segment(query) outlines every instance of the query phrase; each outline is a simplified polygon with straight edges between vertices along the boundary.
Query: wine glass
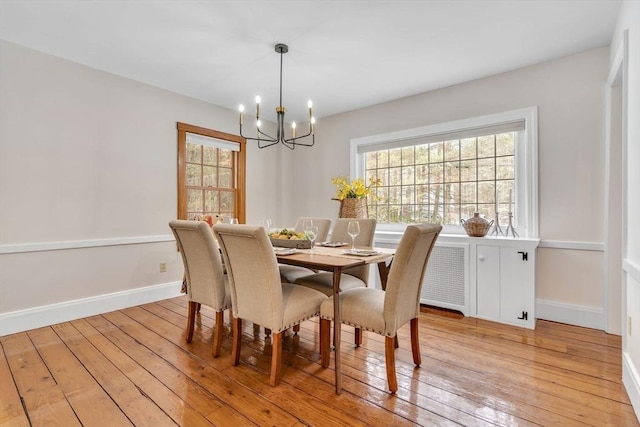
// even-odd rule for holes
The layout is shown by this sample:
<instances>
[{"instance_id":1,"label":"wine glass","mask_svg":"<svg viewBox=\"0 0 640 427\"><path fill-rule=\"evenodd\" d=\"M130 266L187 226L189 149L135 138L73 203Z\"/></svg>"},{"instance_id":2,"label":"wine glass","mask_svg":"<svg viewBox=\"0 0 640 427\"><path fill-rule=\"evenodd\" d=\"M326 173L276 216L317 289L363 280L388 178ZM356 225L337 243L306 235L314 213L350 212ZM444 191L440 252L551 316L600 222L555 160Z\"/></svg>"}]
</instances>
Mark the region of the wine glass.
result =
<instances>
[{"instance_id":1,"label":"wine glass","mask_svg":"<svg viewBox=\"0 0 640 427\"><path fill-rule=\"evenodd\" d=\"M352 241L352 245L351 252L355 252L355 240L356 236L358 236L360 232L359 222L357 221L351 221L348 223L348 227L347 231L348 233L351 237Z\"/></svg>"},{"instance_id":2,"label":"wine glass","mask_svg":"<svg viewBox=\"0 0 640 427\"><path fill-rule=\"evenodd\" d=\"M309 226L305 231L307 237L310 241L311 243L311 247L309 253L312 254L314 253L313 249L315 240L317 236L318 232L318 227L316 226Z\"/></svg>"},{"instance_id":3,"label":"wine glass","mask_svg":"<svg viewBox=\"0 0 640 427\"><path fill-rule=\"evenodd\" d=\"M237 224L239 223L237 218L229 218L229 223L232 224Z\"/></svg>"},{"instance_id":4,"label":"wine glass","mask_svg":"<svg viewBox=\"0 0 640 427\"><path fill-rule=\"evenodd\" d=\"M261 220L260 218L259 225L262 226L268 232L270 231L271 225L271 219L269 218L262 218Z\"/></svg>"},{"instance_id":5,"label":"wine glass","mask_svg":"<svg viewBox=\"0 0 640 427\"><path fill-rule=\"evenodd\" d=\"M313 226L313 220L311 219L304 219L303 221L302 230L306 232L306 231L308 228Z\"/></svg>"}]
</instances>

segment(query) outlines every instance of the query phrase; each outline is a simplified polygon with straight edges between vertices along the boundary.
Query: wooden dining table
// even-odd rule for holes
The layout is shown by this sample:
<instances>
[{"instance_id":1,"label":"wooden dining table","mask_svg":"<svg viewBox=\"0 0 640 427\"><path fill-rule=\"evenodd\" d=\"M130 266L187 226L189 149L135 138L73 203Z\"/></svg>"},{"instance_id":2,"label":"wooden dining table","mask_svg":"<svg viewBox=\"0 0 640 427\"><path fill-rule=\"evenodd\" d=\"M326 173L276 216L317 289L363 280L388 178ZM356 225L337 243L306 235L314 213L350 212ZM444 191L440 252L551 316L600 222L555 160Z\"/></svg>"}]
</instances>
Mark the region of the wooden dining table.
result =
<instances>
[{"instance_id":1,"label":"wooden dining table","mask_svg":"<svg viewBox=\"0 0 640 427\"><path fill-rule=\"evenodd\" d=\"M387 262L393 259L395 250L386 248L356 247L357 250L375 252L374 254L358 255L349 252L349 248L341 247L324 247L320 246L312 249L299 249L293 254L276 254L279 263L304 267L317 270L333 272L334 324L334 336L335 386L336 394L340 394L342 389L341 374L341 355L340 351L341 335L341 316L339 306L340 281L343 270L369 264L377 264L383 290L385 288L389 269Z\"/></svg>"}]
</instances>

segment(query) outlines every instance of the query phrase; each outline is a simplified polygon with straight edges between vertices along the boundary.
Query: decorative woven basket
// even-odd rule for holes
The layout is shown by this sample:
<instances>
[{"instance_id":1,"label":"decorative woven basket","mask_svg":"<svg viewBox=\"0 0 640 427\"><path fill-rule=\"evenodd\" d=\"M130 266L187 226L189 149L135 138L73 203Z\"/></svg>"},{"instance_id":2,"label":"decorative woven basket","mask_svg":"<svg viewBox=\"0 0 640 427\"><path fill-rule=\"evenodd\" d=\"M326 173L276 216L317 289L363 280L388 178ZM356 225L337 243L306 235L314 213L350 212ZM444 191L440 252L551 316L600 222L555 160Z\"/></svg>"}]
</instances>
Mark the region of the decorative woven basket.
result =
<instances>
[{"instance_id":1,"label":"decorative woven basket","mask_svg":"<svg viewBox=\"0 0 640 427\"><path fill-rule=\"evenodd\" d=\"M368 218L368 207L366 198L358 199L360 198L346 198L340 201L339 218Z\"/></svg>"},{"instance_id":2,"label":"decorative woven basket","mask_svg":"<svg viewBox=\"0 0 640 427\"><path fill-rule=\"evenodd\" d=\"M492 225L494 221L493 220L489 221L479 216L479 213L475 212L473 217L467 220L462 219L461 222L467 234L472 237L484 237L487 233Z\"/></svg>"}]
</instances>

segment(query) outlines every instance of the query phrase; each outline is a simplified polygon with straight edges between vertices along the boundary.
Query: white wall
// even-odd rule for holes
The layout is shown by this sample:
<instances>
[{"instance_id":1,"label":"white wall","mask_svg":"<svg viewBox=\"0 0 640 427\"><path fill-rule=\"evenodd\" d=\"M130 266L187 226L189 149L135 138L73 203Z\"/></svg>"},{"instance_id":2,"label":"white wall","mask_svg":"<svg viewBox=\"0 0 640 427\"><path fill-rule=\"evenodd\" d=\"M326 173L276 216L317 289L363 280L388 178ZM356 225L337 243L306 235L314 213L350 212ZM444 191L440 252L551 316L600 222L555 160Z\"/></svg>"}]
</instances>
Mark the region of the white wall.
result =
<instances>
[{"instance_id":1,"label":"white wall","mask_svg":"<svg viewBox=\"0 0 640 427\"><path fill-rule=\"evenodd\" d=\"M51 56L4 41L0 41L0 258L0 332L5 331L16 313L67 302L117 294L126 305L126 291L146 289L159 296L177 293L182 276L182 263L177 253L167 223L177 215L177 121L237 134L237 118L235 112ZM257 222L265 208L275 212L280 189L272 163L278 161L278 151L258 150L251 144L247 156L247 220ZM159 264L168 261L168 273L159 273ZM71 249L41 251L62 245Z\"/></svg>"},{"instance_id":2,"label":"white wall","mask_svg":"<svg viewBox=\"0 0 640 427\"><path fill-rule=\"evenodd\" d=\"M539 107L539 229L543 247L539 249L537 292L539 317L556 320L557 310L563 311L563 319L584 319L584 326L604 328L603 275L603 220L604 86L608 71L608 48L604 47L549 62L323 119L319 123L316 147L308 150L296 150L290 163L295 174L308 178L294 181L284 205L292 207L287 213L290 221L299 216L311 213L333 217L337 217L338 203L330 200L334 193L330 178L349 174L349 140L354 138L533 106ZM396 78L403 78L400 70Z\"/></svg>"},{"instance_id":3,"label":"white wall","mask_svg":"<svg viewBox=\"0 0 640 427\"><path fill-rule=\"evenodd\" d=\"M623 94L623 144L626 148L626 154L623 180L626 190L626 209L623 213L623 269L622 273L623 287L622 291L625 320L623 330L623 381L637 415L640 419L640 219L640 135L640 2L632 0L625 0L622 6L613 39L611 53L611 66L615 69L616 55L621 47L624 51L625 37L627 38L626 55L623 61L624 77Z\"/></svg>"}]
</instances>

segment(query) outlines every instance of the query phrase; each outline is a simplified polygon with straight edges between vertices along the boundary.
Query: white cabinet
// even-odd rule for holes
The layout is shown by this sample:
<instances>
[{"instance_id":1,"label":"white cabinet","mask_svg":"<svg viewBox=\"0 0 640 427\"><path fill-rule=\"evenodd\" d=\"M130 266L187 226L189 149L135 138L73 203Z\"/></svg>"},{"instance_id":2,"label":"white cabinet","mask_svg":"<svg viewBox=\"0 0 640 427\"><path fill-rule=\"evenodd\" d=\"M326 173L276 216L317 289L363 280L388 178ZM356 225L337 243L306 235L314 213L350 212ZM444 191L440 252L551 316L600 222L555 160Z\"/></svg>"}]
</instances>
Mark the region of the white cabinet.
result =
<instances>
[{"instance_id":1,"label":"white cabinet","mask_svg":"<svg viewBox=\"0 0 640 427\"><path fill-rule=\"evenodd\" d=\"M537 240L505 239L497 239L484 241L475 246L475 270L471 276L475 276L476 316L490 320L531 328L535 328L535 267Z\"/></svg>"}]
</instances>

